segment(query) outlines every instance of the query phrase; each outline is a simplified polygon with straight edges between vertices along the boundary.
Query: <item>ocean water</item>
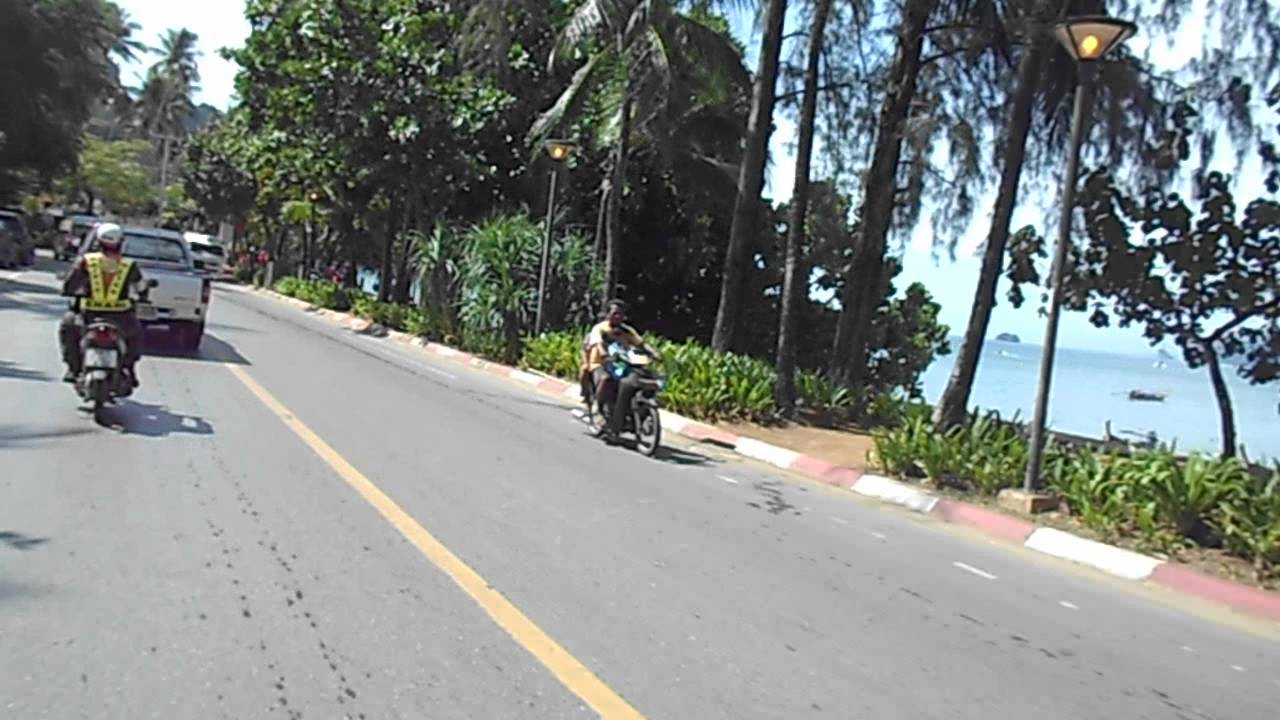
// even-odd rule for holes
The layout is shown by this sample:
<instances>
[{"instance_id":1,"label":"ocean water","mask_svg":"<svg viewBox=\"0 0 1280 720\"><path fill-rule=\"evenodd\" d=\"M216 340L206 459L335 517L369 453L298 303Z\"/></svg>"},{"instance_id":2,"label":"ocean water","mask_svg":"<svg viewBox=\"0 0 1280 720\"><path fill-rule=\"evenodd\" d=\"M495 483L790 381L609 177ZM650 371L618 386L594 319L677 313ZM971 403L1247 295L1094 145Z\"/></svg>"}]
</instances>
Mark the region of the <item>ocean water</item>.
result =
<instances>
[{"instance_id":1,"label":"ocean water","mask_svg":"<svg viewBox=\"0 0 1280 720\"><path fill-rule=\"evenodd\" d=\"M1179 358L1161 360L1153 349L1148 357L1087 350L1058 348L1048 411L1048 425L1058 431L1100 438L1109 419L1113 435L1128 431L1142 433L1155 432L1161 442L1175 442L1179 451L1201 450L1216 452L1221 448L1220 416L1206 369L1189 370ZM1033 413L1041 346L993 340L986 343L977 373L970 407L999 411L1006 418L1016 413L1026 422ZM1251 460L1280 459L1280 386L1252 386L1236 375L1233 368L1224 366L1235 412L1237 438ZM954 362L954 354L937 360L922 377L927 400L935 403L944 389ZM1128 391L1137 389L1167 394L1165 402L1136 402L1128 399ZM961 339L953 337L952 346L958 350Z\"/></svg>"}]
</instances>

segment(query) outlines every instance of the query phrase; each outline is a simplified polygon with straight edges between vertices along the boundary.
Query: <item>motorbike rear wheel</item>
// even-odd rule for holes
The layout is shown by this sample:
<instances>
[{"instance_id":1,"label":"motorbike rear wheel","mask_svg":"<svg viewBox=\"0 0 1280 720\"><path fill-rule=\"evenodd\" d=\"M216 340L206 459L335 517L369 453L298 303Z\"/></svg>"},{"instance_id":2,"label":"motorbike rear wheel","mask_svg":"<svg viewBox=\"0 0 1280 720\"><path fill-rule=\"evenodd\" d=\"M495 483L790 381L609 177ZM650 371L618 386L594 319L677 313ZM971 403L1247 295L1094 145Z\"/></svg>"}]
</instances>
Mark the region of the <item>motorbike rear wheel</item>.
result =
<instances>
[{"instance_id":1,"label":"motorbike rear wheel","mask_svg":"<svg viewBox=\"0 0 1280 720\"><path fill-rule=\"evenodd\" d=\"M646 404L640 404L635 409L633 418L638 451L647 457L653 457L660 446L661 438L661 429L660 416L656 407Z\"/></svg>"},{"instance_id":2,"label":"motorbike rear wheel","mask_svg":"<svg viewBox=\"0 0 1280 720\"><path fill-rule=\"evenodd\" d=\"M90 387L90 394L95 422L102 424L105 420L105 410L108 400L108 390L105 382L99 381L94 381Z\"/></svg>"}]
</instances>

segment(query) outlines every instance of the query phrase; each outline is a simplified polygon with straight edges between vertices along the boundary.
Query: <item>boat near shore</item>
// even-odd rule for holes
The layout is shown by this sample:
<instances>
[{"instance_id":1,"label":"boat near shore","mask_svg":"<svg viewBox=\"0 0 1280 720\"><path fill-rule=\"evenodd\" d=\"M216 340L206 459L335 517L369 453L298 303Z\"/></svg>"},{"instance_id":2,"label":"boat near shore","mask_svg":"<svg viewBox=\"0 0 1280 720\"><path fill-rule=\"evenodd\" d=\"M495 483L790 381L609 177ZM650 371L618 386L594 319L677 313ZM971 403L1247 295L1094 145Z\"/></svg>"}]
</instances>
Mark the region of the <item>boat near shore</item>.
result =
<instances>
[{"instance_id":1,"label":"boat near shore","mask_svg":"<svg viewBox=\"0 0 1280 720\"><path fill-rule=\"evenodd\" d=\"M1167 394L1158 392L1134 389L1128 392L1128 399L1132 401L1149 402L1162 402L1167 398Z\"/></svg>"}]
</instances>

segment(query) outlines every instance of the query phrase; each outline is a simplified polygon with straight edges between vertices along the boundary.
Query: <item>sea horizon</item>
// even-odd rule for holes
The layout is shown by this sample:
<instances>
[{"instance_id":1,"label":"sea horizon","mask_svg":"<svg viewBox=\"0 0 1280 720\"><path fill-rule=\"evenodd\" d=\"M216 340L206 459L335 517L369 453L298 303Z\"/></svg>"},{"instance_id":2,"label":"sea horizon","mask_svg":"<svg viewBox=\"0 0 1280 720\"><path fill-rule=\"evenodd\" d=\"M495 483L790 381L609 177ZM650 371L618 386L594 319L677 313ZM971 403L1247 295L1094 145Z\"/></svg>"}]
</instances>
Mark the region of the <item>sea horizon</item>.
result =
<instances>
[{"instance_id":1,"label":"sea horizon","mask_svg":"<svg viewBox=\"0 0 1280 720\"><path fill-rule=\"evenodd\" d=\"M1172 444L1179 452L1196 451L1216 453L1221 450L1220 414L1206 368L1188 369L1179 352L1153 347L1148 354L1095 348L1058 347L1048 410L1048 425L1055 431L1088 437L1102 438L1109 422L1112 435L1134 439L1154 432L1159 442ZM993 339L985 341L970 403L970 410L996 411L1006 418L1017 417L1026 422L1032 415L1042 349L1041 344ZM1243 446L1248 459L1257 462L1280 458L1280 396L1276 385L1252 386L1231 367L1224 368L1236 420L1237 443ZM925 400L936 403L945 387L960 346L960 337L952 338L952 354L938 357L921 376ZM1162 401L1134 401L1128 396L1134 390L1164 397Z\"/></svg>"}]
</instances>

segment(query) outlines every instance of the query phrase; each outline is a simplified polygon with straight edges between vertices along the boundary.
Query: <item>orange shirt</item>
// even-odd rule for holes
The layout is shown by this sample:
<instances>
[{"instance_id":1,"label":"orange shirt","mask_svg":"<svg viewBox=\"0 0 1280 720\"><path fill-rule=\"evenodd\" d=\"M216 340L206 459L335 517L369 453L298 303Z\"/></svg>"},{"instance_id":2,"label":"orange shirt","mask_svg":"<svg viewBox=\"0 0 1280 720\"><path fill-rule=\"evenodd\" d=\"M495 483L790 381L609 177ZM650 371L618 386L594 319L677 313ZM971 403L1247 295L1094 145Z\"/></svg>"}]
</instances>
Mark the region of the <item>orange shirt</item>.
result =
<instances>
[{"instance_id":1,"label":"orange shirt","mask_svg":"<svg viewBox=\"0 0 1280 720\"><path fill-rule=\"evenodd\" d=\"M614 327L607 321L602 321L591 329L584 340L584 372L591 372L598 368L603 366L607 357L607 347L614 342L620 342L634 348L642 347L644 343L639 334L632 328L624 323Z\"/></svg>"}]
</instances>

